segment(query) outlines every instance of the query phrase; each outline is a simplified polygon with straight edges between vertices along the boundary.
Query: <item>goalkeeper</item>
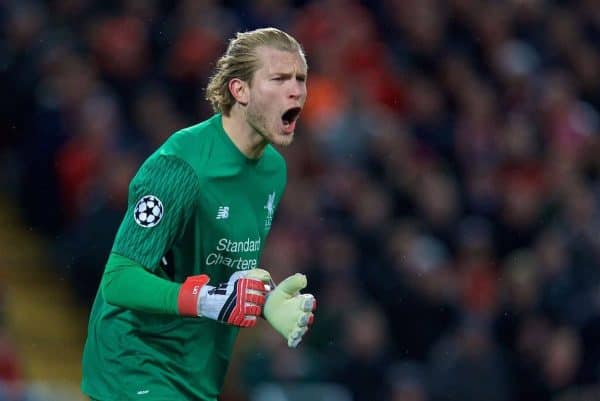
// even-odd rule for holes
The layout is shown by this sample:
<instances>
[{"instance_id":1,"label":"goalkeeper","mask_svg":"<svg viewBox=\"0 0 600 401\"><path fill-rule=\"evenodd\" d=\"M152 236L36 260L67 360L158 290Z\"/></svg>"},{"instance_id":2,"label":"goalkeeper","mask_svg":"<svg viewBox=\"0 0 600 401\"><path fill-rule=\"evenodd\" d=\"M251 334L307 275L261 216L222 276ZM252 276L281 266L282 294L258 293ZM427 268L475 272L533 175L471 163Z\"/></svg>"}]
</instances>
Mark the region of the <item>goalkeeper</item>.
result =
<instances>
[{"instance_id":1,"label":"goalkeeper","mask_svg":"<svg viewBox=\"0 0 600 401\"><path fill-rule=\"evenodd\" d=\"M83 355L82 391L93 400L217 400L239 328L254 326L258 318L263 317L279 332L290 347L296 347L312 322L315 301L312 295L299 293L306 285L306 277L297 273L274 286L269 273L259 267L259 260L277 207L286 186L286 162L272 145L286 146L292 142L296 123L306 98L307 65L302 48L293 37L273 27L236 34L219 62L207 88L207 97L216 112L211 118L175 133L144 162L130 184L128 208L118 231L92 308Z\"/></svg>"}]
</instances>

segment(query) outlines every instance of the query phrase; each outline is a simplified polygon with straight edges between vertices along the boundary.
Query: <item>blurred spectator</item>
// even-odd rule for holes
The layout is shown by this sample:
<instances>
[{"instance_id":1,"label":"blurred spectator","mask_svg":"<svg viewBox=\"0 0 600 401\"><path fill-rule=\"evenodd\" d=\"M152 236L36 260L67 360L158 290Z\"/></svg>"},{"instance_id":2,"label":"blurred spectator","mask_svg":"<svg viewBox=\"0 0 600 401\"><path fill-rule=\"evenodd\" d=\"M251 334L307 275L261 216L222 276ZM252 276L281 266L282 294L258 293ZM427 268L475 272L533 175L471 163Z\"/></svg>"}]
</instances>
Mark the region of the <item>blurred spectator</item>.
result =
<instances>
[{"instance_id":1,"label":"blurred spectator","mask_svg":"<svg viewBox=\"0 0 600 401\"><path fill-rule=\"evenodd\" d=\"M582 356L580 374L580 380L585 383L600 383L600 345L596 340L600 334L600 301L599 290L597 287L595 296L593 299L593 306L594 314L589 320L585 322L580 331L581 344L582 348L581 354Z\"/></svg>"},{"instance_id":2,"label":"blurred spectator","mask_svg":"<svg viewBox=\"0 0 600 401\"><path fill-rule=\"evenodd\" d=\"M56 240L54 248L56 260L63 269L62 273L70 279L77 294L90 305L97 291L97 285L103 272L107 257L113 244L114 234L118 228L123 218L123 209L127 206L128 186L140 162L140 158L134 154L108 152L105 160L111 168L105 170L86 192L87 197L83 203L83 207L77 220L67 226L63 235Z\"/></svg>"},{"instance_id":3,"label":"blurred spectator","mask_svg":"<svg viewBox=\"0 0 600 401\"><path fill-rule=\"evenodd\" d=\"M493 233L489 221L482 218L472 217L466 217L458 227L458 242L456 256L458 280L460 287L462 309L469 315L476 315L486 319L491 318L495 312L499 302L498 267L495 261L495 253Z\"/></svg>"},{"instance_id":4,"label":"blurred spectator","mask_svg":"<svg viewBox=\"0 0 600 401\"><path fill-rule=\"evenodd\" d=\"M387 398L391 401L427 401L430 399L428 390L427 373L423 365L417 362L409 360L392 364L388 370L388 380L390 383L390 396Z\"/></svg>"},{"instance_id":5,"label":"blurred spectator","mask_svg":"<svg viewBox=\"0 0 600 401\"><path fill-rule=\"evenodd\" d=\"M318 354L313 354L310 350L306 353L300 353L288 348L286 344L282 344L276 336L270 334L271 330L261 330L260 335L246 352L240 368L240 376L245 391L250 392L254 387L267 382L288 383L296 381L304 381L319 380L326 377L319 363L321 359Z\"/></svg>"},{"instance_id":6,"label":"blurred spectator","mask_svg":"<svg viewBox=\"0 0 600 401\"><path fill-rule=\"evenodd\" d=\"M185 124L184 119L177 109L170 94L164 86L159 83L151 82L146 85L138 89L137 94L134 99L132 107L133 121L135 128L139 131L135 139L136 146L142 155L146 155L155 149L165 141L170 134Z\"/></svg>"},{"instance_id":7,"label":"blurred spectator","mask_svg":"<svg viewBox=\"0 0 600 401\"><path fill-rule=\"evenodd\" d=\"M572 329L566 328L560 328L555 331L550 339L545 357L542 363L542 368L545 382L551 394L557 394L571 385L576 384L578 379L579 369L581 362L581 347L580 340L577 335Z\"/></svg>"},{"instance_id":8,"label":"blurred spectator","mask_svg":"<svg viewBox=\"0 0 600 401\"><path fill-rule=\"evenodd\" d=\"M496 315L495 332L501 344L512 350L516 349L520 330L524 327L524 323L538 312L539 302L540 282L538 278L539 274L537 260L532 253L526 250L518 250L509 254L503 267L502 286L500 296L501 305Z\"/></svg>"},{"instance_id":9,"label":"blurred spectator","mask_svg":"<svg viewBox=\"0 0 600 401\"><path fill-rule=\"evenodd\" d=\"M97 182L108 167L106 162L117 149L117 141L119 137L120 121L117 108L114 99L104 96L92 96L85 100L76 118L74 134L58 151L55 161L61 205L65 209L67 223L78 220L89 202L88 198Z\"/></svg>"},{"instance_id":10,"label":"blurred spectator","mask_svg":"<svg viewBox=\"0 0 600 401\"><path fill-rule=\"evenodd\" d=\"M355 401L380 400L387 400L387 390L381 380L385 377L386 368L390 362L390 347L386 320L380 309L373 305L363 305L344 316L342 335L342 354L338 356L339 360L339 366L333 377L352 391Z\"/></svg>"},{"instance_id":11,"label":"blurred spectator","mask_svg":"<svg viewBox=\"0 0 600 401\"><path fill-rule=\"evenodd\" d=\"M565 236L561 231L556 228L548 228L541 233L536 241L535 253L540 265L542 280L541 306L546 314L556 322L568 322L572 321L570 297L572 293L576 291L576 287L572 257L567 248L567 244Z\"/></svg>"},{"instance_id":12,"label":"blurred spectator","mask_svg":"<svg viewBox=\"0 0 600 401\"><path fill-rule=\"evenodd\" d=\"M0 327L0 398L9 401L19 401L24 398L25 388L24 376L22 371L21 362L15 351L15 344L5 331L3 327Z\"/></svg>"},{"instance_id":13,"label":"blurred spectator","mask_svg":"<svg viewBox=\"0 0 600 401\"><path fill-rule=\"evenodd\" d=\"M433 400L458 400L465 401L494 400L499 401L512 399L512 389L504 356L491 340L485 324L476 320L468 320L459 326L455 333L443 339L432 349L431 360L431 387Z\"/></svg>"},{"instance_id":14,"label":"blurred spectator","mask_svg":"<svg viewBox=\"0 0 600 401\"><path fill-rule=\"evenodd\" d=\"M419 228L414 226L412 221L405 221L392 228L388 235L386 253L375 283L377 296L390 319L390 329L400 356L416 359L424 359L435 341L456 323L458 316L456 305L457 290L456 281L448 263L449 254L444 245L437 239L419 234Z\"/></svg>"},{"instance_id":15,"label":"blurred spectator","mask_svg":"<svg viewBox=\"0 0 600 401\"><path fill-rule=\"evenodd\" d=\"M21 361L16 351L16 347L15 343L6 330L6 314L5 316L6 307L2 283L0 283L0 399L11 401L19 401L25 397L25 386L23 370Z\"/></svg>"}]
</instances>

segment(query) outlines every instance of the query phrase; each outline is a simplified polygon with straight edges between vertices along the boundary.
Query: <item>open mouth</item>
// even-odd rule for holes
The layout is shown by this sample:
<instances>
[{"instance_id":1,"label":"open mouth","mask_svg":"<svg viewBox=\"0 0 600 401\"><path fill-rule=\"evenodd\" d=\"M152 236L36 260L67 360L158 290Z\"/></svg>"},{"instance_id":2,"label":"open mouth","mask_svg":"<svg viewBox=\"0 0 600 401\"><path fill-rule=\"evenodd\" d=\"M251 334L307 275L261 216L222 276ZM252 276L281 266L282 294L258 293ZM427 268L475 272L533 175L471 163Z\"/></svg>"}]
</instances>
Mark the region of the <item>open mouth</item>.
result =
<instances>
[{"instance_id":1,"label":"open mouth","mask_svg":"<svg viewBox=\"0 0 600 401\"><path fill-rule=\"evenodd\" d=\"M299 116L301 111L301 107L293 107L295 108L288 109L282 116L282 120L284 124L285 125L289 125L293 123Z\"/></svg>"}]
</instances>

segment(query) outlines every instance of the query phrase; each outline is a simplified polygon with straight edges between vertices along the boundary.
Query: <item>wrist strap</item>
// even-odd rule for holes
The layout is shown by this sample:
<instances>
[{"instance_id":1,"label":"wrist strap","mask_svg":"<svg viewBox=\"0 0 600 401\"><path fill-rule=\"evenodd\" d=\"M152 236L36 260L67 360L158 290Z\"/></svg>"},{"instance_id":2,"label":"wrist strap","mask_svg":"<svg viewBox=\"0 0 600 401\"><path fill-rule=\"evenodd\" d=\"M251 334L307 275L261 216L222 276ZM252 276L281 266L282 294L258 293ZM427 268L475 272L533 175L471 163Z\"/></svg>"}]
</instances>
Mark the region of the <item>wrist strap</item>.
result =
<instances>
[{"instance_id":1,"label":"wrist strap","mask_svg":"<svg viewBox=\"0 0 600 401\"><path fill-rule=\"evenodd\" d=\"M265 296L265 303L266 305L266 301L270 295L276 287L276 285L273 279L271 278L268 284L265 285L265 289L266 287L267 289ZM261 310L260 317L266 320L266 318L264 315L264 306Z\"/></svg>"},{"instance_id":2,"label":"wrist strap","mask_svg":"<svg viewBox=\"0 0 600 401\"><path fill-rule=\"evenodd\" d=\"M198 316L198 298L200 294L200 289L209 282L210 278L206 275L202 274L202 275L191 276L187 278L183 284L181 285L178 297L178 311L181 316Z\"/></svg>"}]
</instances>

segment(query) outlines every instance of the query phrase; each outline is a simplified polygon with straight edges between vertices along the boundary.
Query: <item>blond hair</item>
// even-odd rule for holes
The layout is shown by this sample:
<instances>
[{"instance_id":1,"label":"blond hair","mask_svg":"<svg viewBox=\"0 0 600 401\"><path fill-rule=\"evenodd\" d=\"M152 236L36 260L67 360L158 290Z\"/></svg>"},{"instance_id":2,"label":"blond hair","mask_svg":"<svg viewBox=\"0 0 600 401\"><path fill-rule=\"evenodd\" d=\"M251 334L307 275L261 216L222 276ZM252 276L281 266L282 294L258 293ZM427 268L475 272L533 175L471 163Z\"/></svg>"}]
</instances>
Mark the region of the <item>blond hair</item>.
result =
<instances>
[{"instance_id":1,"label":"blond hair","mask_svg":"<svg viewBox=\"0 0 600 401\"><path fill-rule=\"evenodd\" d=\"M237 33L235 37L231 39L224 55L217 61L215 73L210 79L206 89L206 98L211 104L214 111L228 115L236 101L229 89L229 83L232 79L237 78L250 84L256 70L260 68L259 61L256 49L262 46L269 47L279 50L291 52L298 52L306 65L305 53L298 41L290 35L276 28L263 28L250 31Z\"/></svg>"}]
</instances>

